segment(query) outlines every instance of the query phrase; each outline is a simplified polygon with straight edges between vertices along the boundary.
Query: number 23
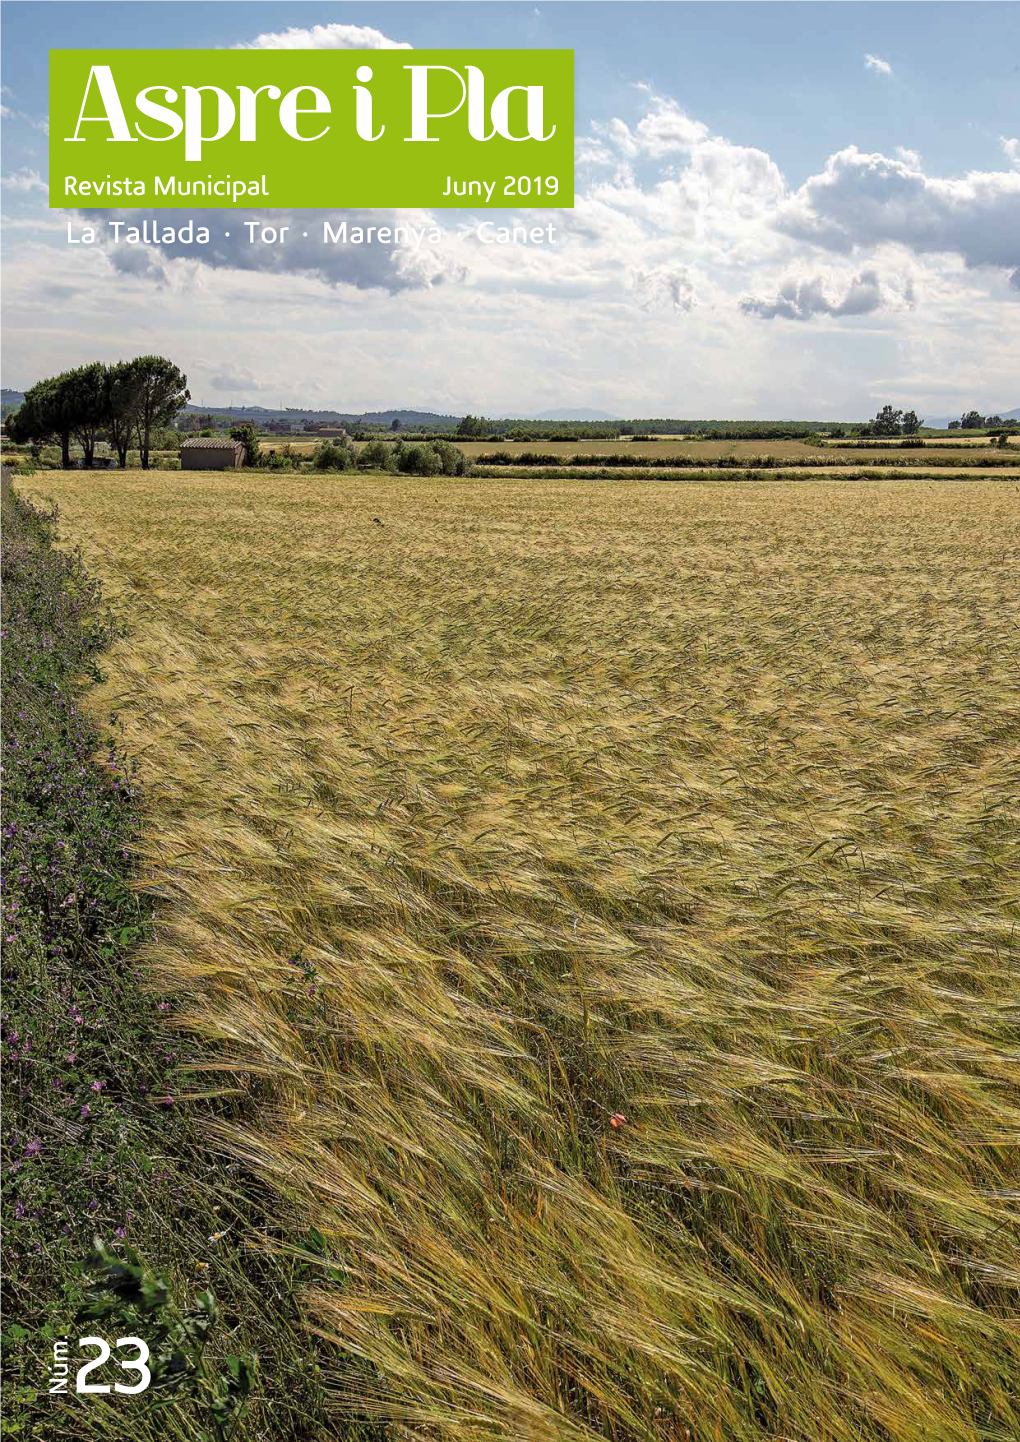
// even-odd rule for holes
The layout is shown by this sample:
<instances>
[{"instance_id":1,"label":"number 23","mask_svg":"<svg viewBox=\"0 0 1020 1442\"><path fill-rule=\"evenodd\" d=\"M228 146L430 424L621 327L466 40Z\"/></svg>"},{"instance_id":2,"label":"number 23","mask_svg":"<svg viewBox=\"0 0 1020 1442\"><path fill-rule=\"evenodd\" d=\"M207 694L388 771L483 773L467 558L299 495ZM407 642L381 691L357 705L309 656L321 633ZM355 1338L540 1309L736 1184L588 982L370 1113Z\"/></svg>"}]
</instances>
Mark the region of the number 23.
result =
<instances>
[{"instance_id":1,"label":"number 23","mask_svg":"<svg viewBox=\"0 0 1020 1442\"><path fill-rule=\"evenodd\" d=\"M116 1340L116 1347L133 1346L138 1349L138 1357L132 1360L115 1359L123 1370L137 1372L140 1380L134 1385L113 1384L113 1390L118 1393L132 1395L143 1392L149 1385L151 1377L147 1364L149 1357L149 1349L146 1343L137 1337L121 1337ZM105 1364L111 1355L111 1350L106 1341L99 1337L91 1336L78 1339L79 1347L93 1346L99 1348L99 1356L79 1368L76 1377L76 1392L88 1394L103 1394L111 1392L110 1384L90 1383L85 1380L89 1373Z\"/></svg>"}]
</instances>

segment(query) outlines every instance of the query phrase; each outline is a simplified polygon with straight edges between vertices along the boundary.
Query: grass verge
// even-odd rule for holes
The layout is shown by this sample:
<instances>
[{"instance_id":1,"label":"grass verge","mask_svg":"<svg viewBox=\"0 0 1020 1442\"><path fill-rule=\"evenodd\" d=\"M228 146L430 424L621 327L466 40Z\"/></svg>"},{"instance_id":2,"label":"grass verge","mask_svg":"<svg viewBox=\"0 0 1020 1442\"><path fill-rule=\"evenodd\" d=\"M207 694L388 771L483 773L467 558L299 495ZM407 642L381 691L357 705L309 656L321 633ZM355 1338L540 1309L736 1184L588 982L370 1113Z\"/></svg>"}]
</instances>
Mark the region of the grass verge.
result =
<instances>
[{"instance_id":1,"label":"grass verge","mask_svg":"<svg viewBox=\"0 0 1020 1442\"><path fill-rule=\"evenodd\" d=\"M3 1011L4 1436L31 1438L170 1438L222 1442L261 1437L311 1439L326 1434L314 1355L293 1303L306 1264L276 1251L261 1224L258 1196L236 1165L219 1165L197 1141L197 1114L212 1104L188 1099L188 1060L164 1023L172 1005L148 989L133 953L151 925L151 902L131 882L131 861L139 827L132 771L82 711L82 691L98 678L97 659L114 634L114 623L80 558L51 547L54 517L17 497L6 475L3 481L3 832L5 849ZM153 1384L138 1397L49 1395L54 1343L69 1338L71 1358L78 1357L77 1337L97 1332L108 1337L136 1334L150 1345ZM112 1367L89 1380L135 1382Z\"/></svg>"}]
</instances>

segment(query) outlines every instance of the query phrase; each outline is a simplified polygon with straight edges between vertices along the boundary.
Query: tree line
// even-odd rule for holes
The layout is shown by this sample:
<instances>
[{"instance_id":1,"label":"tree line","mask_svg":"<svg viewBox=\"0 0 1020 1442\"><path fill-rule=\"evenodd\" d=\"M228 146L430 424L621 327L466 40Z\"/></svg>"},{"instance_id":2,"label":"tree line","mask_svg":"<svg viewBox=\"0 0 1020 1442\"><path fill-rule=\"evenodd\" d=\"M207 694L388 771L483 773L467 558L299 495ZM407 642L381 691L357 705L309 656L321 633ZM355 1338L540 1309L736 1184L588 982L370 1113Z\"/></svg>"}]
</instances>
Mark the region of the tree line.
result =
<instances>
[{"instance_id":1,"label":"tree line","mask_svg":"<svg viewBox=\"0 0 1020 1442\"><path fill-rule=\"evenodd\" d=\"M126 468L128 452L136 441L143 469L148 469L152 435L157 428L171 424L190 399L186 377L172 361L159 355L147 355L109 365L96 361L35 383L25 394L23 405L5 421L8 435L18 444L30 444L37 456L43 445L60 442L62 468L69 469L71 440L80 444L85 469L93 468L97 441L106 440L115 449L120 468Z\"/></svg>"},{"instance_id":2,"label":"tree line","mask_svg":"<svg viewBox=\"0 0 1020 1442\"><path fill-rule=\"evenodd\" d=\"M905 411L886 404L880 410L873 420L858 430L858 434L863 437L917 436L923 423L914 410Z\"/></svg>"},{"instance_id":3,"label":"tree line","mask_svg":"<svg viewBox=\"0 0 1020 1442\"><path fill-rule=\"evenodd\" d=\"M1010 419L1005 420L999 415L984 416L976 410L971 410L963 415L959 421L950 421L948 429L953 430L957 429L970 430L978 429L1015 428L1020 424L1016 420Z\"/></svg>"},{"instance_id":4,"label":"tree line","mask_svg":"<svg viewBox=\"0 0 1020 1442\"><path fill-rule=\"evenodd\" d=\"M917 436L924 424L914 410L902 410L886 404L879 411L874 419L858 430L858 434L863 437ZM999 415L984 416L976 410L967 411L959 420L949 422L948 429L955 430L1010 429L1017 425L1016 421L1002 419Z\"/></svg>"},{"instance_id":5,"label":"tree line","mask_svg":"<svg viewBox=\"0 0 1020 1442\"><path fill-rule=\"evenodd\" d=\"M469 472L470 464L464 452L447 440L440 438L418 443L410 443L400 440L390 446L381 440L370 441L358 450L348 442L325 440L316 448L312 458L312 468L325 471L376 470L429 477L437 475L462 476Z\"/></svg>"},{"instance_id":6,"label":"tree line","mask_svg":"<svg viewBox=\"0 0 1020 1442\"><path fill-rule=\"evenodd\" d=\"M515 442L628 439L645 442L677 435L720 440L761 440L808 439L819 433L837 436L857 433L859 427L852 422L737 421L654 418L607 422L595 421L544 421L520 419L493 420L468 414L458 423L455 434L457 439Z\"/></svg>"}]
</instances>

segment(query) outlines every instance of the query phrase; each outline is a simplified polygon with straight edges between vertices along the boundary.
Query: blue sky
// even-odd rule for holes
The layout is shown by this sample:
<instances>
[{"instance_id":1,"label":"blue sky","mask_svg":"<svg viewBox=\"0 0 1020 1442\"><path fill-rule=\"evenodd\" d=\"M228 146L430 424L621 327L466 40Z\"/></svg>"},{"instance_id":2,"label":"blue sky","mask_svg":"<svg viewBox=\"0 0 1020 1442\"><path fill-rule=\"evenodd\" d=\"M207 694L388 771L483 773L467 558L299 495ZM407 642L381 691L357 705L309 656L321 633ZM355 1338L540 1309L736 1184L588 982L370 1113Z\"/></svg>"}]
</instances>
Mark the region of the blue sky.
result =
<instances>
[{"instance_id":1,"label":"blue sky","mask_svg":"<svg viewBox=\"0 0 1020 1442\"><path fill-rule=\"evenodd\" d=\"M6 384L19 384L57 361L83 359L97 315L120 311L122 338L129 341L141 306L158 315L209 402L247 380L295 402L409 404L497 410L588 404L621 413L777 414L859 414L887 394L947 414L966 401L1008 410L1020 397L1020 5L999 3L419 4L30 3L6 0L3 9L5 291ZM143 259L106 245L84 258L66 246L66 217L45 210L47 47L212 47L271 43L288 29L308 32L309 43L346 46L390 42L433 47L567 47L575 50L579 201L553 254L479 255L446 212L443 241L429 258L297 255L261 269L234 253L205 264L170 250ZM249 305L253 298L302 344L308 360L269 376L275 350L252 337L250 366L231 365L216 336L216 308ZM337 377L337 396L324 398L322 366L339 324L365 361L354 378ZM193 313L198 296L210 317L205 336ZM593 367L578 337L600 349L600 368ZM417 360L425 353L441 364L426 376ZM498 338L500 360L477 366Z\"/></svg>"}]
</instances>

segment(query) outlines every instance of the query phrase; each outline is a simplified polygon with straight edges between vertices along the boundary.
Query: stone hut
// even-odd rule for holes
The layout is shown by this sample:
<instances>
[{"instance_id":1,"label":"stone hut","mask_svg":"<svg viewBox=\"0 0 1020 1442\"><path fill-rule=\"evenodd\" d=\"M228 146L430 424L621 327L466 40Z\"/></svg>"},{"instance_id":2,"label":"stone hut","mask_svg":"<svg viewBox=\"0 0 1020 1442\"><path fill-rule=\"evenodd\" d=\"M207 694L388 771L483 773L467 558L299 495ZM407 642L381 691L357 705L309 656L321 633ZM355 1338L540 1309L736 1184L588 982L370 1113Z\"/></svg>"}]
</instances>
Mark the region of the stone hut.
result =
<instances>
[{"instance_id":1,"label":"stone hut","mask_svg":"<svg viewBox=\"0 0 1020 1442\"><path fill-rule=\"evenodd\" d=\"M245 448L241 442L222 437L191 438L182 443L180 453L181 469L228 469L239 468L244 464Z\"/></svg>"}]
</instances>

